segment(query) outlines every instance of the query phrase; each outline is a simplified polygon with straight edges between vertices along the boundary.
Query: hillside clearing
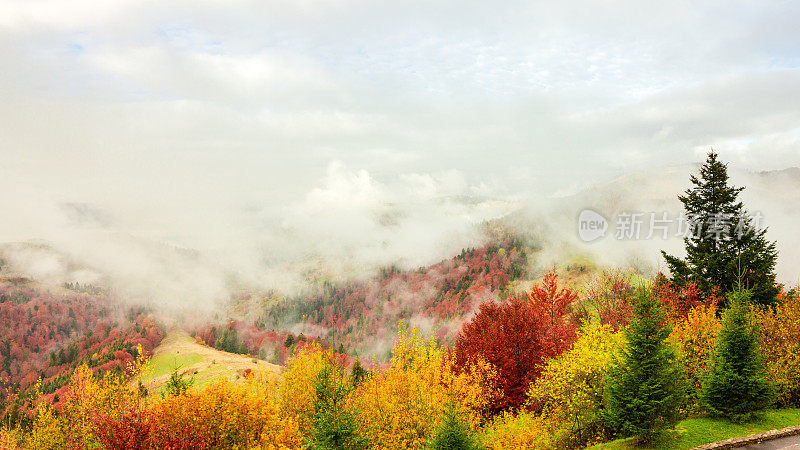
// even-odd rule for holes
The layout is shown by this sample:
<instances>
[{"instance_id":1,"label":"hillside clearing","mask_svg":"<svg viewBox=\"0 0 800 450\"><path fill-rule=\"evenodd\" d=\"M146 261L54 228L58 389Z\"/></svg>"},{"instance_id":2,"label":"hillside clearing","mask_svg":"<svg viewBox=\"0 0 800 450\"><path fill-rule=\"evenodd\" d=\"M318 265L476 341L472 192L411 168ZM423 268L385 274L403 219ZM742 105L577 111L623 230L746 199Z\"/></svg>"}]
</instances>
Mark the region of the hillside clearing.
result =
<instances>
[{"instance_id":1,"label":"hillside clearing","mask_svg":"<svg viewBox=\"0 0 800 450\"><path fill-rule=\"evenodd\" d=\"M150 393L160 393L172 373L175 369L181 374L195 377L194 387L200 387L213 380L222 377L232 381L238 379L246 370L279 372L280 366L246 356L222 351L197 343L189 334L182 330L174 329L168 333L162 342L154 351L153 356L143 369L141 380Z\"/></svg>"}]
</instances>

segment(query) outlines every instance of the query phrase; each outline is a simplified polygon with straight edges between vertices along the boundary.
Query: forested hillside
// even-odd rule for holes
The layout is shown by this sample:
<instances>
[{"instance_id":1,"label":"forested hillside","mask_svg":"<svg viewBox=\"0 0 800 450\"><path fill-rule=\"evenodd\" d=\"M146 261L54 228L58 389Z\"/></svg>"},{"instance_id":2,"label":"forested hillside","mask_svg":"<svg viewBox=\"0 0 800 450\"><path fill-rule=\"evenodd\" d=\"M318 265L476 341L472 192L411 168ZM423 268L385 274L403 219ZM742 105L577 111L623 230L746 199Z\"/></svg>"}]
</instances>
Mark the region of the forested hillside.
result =
<instances>
[{"instance_id":1,"label":"forested hillside","mask_svg":"<svg viewBox=\"0 0 800 450\"><path fill-rule=\"evenodd\" d=\"M436 264L414 270L402 270L396 267L383 268L377 277L366 281L333 282L326 279L316 280L308 293L295 296L266 296L260 304L264 311L256 319L249 322L238 320L219 325L206 325L195 332L208 345L229 351L258 355L276 362L285 362L294 341L315 337L335 344L338 352L387 360L389 353L387 344L395 334L398 321L419 327L443 343L453 343L456 334L465 317L476 310L481 302L500 296L505 297L508 284L527 275L529 246L519 237L504 235L479 248L464 249L460 254Z\"/></svg>"},{"instance_id":2,"label":"forested hillside","mask_svg":"<svg viewBox=\"0 0 800 450\"><path fill-rule=\"evenodd\" d=\"M0 372L0 404L6 423L27 420L26 413L31 412L33 405L42 399L58 406L64 397L65 386L76 367L84 363L96 374L122 370L142 352L149 354L161 341L164 333L141 308L126 308L110 295L93 286L67 285L60 287L48 287L24 278L5 278L0 281ZM36 393L31 392L38 380L42 380Z\"/></svg>"}]
</instances>

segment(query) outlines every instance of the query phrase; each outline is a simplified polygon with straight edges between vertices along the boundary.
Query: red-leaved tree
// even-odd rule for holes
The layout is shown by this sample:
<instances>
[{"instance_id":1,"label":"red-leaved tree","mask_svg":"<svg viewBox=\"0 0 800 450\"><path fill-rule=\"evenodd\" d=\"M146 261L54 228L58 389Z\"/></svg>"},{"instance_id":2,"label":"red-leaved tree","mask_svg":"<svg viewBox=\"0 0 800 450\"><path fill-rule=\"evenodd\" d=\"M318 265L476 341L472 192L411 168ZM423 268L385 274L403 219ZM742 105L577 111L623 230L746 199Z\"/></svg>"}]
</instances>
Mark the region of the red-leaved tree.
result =
<instances>
[{"instance_id":1,"label":"red-leaved tree","mask_svg":"<svg viewBox=\"0 0 800 450\"><path fill-rule=\"evenodd\" d=\"M615 332L628 325L633 315L632 299L635 290L631 283L632 273L620 270L604 271L589 282L585 288L582 306L585 315L589 315L589 310L593 310L599 319L601 324L609 324Z\"/></svg>"},{"instance_id":2,"label":"red-leaved tree","mask_svg":"<svg viewBox=\"0 0 800 450\"><path fill-rule=\"evenodd\" d=\"M457 336L455 347L456 366L461 369L468 367L471 362L482 359L491 363L497 368L498 373L496 382L502 393L488 413L493 415L505 410L517 408L525 401L525 396L531 382L539 376L544 361L557 355L570 347L576 338L576 325L568 315L570 306L577 297L576 291L558 287L556 274L552 272L546 275L542 283L533 287L529 293L513 296L502 302L484 302L471 321L464 325Z\"/></svg>"},{"instance_id":3,"label":"red-leaved tree","mask_svg":"<svg viewBox=\"0 0 800 450\"><path fill-rule=\"evenodd\" d=\"M653 284L653 292L659 300L663 309L671 320L675 321L680 320L686 317L691 309L698 306L705 305L716 307L720 302L721 298L718 296L717 289L712 288L707 296L703 297L703 293L695 283L687 283L685 286L678 288L672 283L662 274L658 274Z\"/></svg>"}]
</instances>

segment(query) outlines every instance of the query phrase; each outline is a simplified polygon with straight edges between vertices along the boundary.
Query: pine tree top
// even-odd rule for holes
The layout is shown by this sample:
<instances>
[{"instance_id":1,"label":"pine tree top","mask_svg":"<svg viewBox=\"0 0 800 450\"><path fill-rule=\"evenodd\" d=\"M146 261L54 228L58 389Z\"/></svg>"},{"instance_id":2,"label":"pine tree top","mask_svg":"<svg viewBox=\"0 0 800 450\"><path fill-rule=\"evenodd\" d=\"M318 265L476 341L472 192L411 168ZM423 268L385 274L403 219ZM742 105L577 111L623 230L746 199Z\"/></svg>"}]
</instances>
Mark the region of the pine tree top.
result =
<instances>
[{"instance_id":1,"label":"pine tree top","mask_svg":"<svg viewBox=\"0 0 800 450\"><path fill-rule=\"evenodd\" d=\"M694 187L686 190L684 195L678 197L683 204L688 214L695 214L705 219L714 214L728 214L739 216L744 213L743 204L737 201L738 195L745 187L728 186L729 177L727 171L727 165L718 160L718 154L712 150L708 155L706 161L700 168L700 177L691 174L690 180Z\"/></svg>"}]
</instances>

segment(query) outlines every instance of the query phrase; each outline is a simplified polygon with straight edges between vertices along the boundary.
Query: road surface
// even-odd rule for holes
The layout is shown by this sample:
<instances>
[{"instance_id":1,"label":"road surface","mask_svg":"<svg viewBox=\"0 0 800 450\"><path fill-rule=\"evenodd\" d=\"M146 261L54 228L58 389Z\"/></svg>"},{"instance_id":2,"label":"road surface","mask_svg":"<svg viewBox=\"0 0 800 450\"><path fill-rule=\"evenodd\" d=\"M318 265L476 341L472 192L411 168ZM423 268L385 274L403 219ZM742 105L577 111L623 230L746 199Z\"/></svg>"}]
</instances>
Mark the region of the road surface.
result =
<instances>
[{"instance_id":1,"label":"road surface","mask_svg":"<svg viewBox=\"0 0 800 450\"><path fill-rule=\"evenodd\" d=\"M785 449L800 450L800 435L796 435L755 444L751 444L741 448L743 449L758 450L774 450Z\"/></svg>"}]
</instances>

